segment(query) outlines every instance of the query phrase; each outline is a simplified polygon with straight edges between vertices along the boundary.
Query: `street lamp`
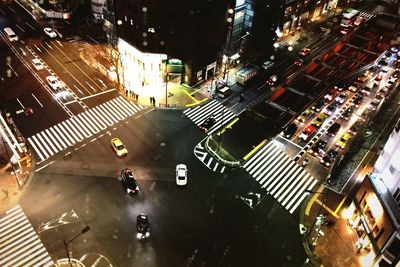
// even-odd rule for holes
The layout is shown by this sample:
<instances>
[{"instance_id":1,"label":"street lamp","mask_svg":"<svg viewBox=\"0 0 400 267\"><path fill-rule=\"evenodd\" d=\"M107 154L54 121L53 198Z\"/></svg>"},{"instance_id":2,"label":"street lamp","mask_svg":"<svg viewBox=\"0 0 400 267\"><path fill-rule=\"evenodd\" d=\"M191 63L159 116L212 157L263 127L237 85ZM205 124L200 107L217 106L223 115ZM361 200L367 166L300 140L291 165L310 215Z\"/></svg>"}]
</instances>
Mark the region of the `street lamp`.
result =
<instances>
[{"instance_id":1,"label":"street lamp","mask_svg":"<svg viewBox=\"0 0 400 267\"><path fill-rule=\"evenodd\" d=\"M64 243L64 246L67 254L69 265L72 267L71 261L70 260L70 256L68 250L68 244L72 243L71 242L82 234L83 234L90 230L90 228L91 227L87 226L86 227L82 229L80 233L67 242L64 240L63 239Z\"/></svg>"}]
</instances>

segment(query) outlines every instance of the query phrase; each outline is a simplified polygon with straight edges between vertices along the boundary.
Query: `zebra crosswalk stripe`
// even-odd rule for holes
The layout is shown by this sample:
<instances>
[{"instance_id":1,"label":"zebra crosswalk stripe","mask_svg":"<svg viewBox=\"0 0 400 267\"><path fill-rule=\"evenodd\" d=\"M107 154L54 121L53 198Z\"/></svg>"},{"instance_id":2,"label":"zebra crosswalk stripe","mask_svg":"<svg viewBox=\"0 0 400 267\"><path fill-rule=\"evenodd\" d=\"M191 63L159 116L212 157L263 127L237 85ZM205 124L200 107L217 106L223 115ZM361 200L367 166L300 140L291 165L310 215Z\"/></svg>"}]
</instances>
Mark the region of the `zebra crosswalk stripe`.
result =
<instances>
[{"instance_id":1,"label":"zebra crosswalk stripe","mask_svg":"<svg viewBox=\"0 0 400 267\"><path fill-rule=\"evenodd\" d=\"M103 116L103 113L100 111L99 106L96 107L90 110L91 111L96 115L98 119L102 120L106 125L111 126L112 126L114 122L113 122L110 117L109 119L107 116Z\"/></svg>"},{"instance_id":2,"label":"zebra crosswalk stripe","mask_svg":"<svg viewBox=\"0 0 400 267\"><path fill-rule=\"evenodd\" d=\"M225 124L235 117L236 115L226 107L214 99L201 106L198 106L194 108L190 108L183 111L183 113L197 125L200 125L209 117L213 115L216 121L214 125L207 131L207 135L211 134L218 130L223 124Z\"/></svg>"},{"instance_id":3,"label":"zebra crosswalk stripe","mask_svg":"<svg viewBox=\"0 0 400 267\"><path fill-rule=\"evenodd\" d=\"M0 218L0 266L5 267L40 267L44 266L49 267L53 265L54 263L40 239L26 216L19 205L5 212L5 217Z\"/></svg>"},{"instance_id":4,"label":"zebra crosswalk stripe","mask_svg":"<svg viewBox=\"0 0 400 267\"><path fill-rule=\"evenodd\" d=\"M45 160L53 155L86 139L89 138L110 126L134 114L144 108L143 106L134 104L121 97L116 98L111 100L61 122L28 138L28 140L34 150L35 150L41 161Z\"/></svg>"},{"instance_id":5,"label":"zebra crosswalk stripe","mask_svg":"<svg viewBox=\"0 0 400 267\"><path fill-rule=\"evenodd\" d=\"M44 131L51 140L51 144L52 143L56 146L58 151L61 151L63 149L59 143L59 142L56 141L49 129L47 129Z\"/></svg>"},{"instance_id":6,"label":"zebra crosswalk stripe","mask_svg":"<svg viewBox=\"0 0 400 267\"><path fill-rule=\"evenodd\" d=\"M304 199L306 195L306 190L311 190L316 185L318 181L299 165L295 162L276 146L275 146L273 142L270 142L264 146L243 164L243 168L251 175L255 178L262 188L264 188L287 210L291 213L295 211Z\"/></svg>"},{"instance_id":7,"label":"zebra crosswalk stripe","mask_svg":"<svg viewBox=\"0 0 400 267\"><path fill-rule=\"evenodd\" d=\"M50 130L54 136L54 137L59 141L55 143L59 143L62 147L60 150L66 149L67 147L67 146L64 142L62 138L56 133L55 129L54 127L54 130L53 127L49 128L49 132Z\"/></svg>"}]
</instances>

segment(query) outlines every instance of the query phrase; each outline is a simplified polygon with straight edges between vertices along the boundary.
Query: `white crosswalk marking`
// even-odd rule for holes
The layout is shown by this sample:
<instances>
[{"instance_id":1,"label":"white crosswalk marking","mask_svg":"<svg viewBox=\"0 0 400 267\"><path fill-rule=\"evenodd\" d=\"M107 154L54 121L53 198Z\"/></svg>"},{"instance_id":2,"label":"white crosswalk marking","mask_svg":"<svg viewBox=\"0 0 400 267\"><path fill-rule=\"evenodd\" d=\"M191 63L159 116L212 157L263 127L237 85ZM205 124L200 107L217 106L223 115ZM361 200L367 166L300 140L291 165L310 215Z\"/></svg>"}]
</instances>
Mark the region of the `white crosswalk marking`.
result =
<instances>
[{"instance_id":1,"label":"white crosswalk marking","mask_svg":"<svg viewBox=\"0 0 400 267\"><path fill-rule=\"evenodd\" d=\"M205 141L204 140L199 143L198 143L194 149L194 155L209 169L217 173L223 173L225 170L225 166L222 165L209 154L206 150L204 146Z\"/></svg>"},{"instance_id":2,"label":"white crosswalk marking","mask_svg":"<svg viewBox=\"0 0 400 267\"><path fill-rule=\"evenodd\" d=\"M283 207L292 214L306 197L306 190L312 190L318 181L277 147L273 142L269 142L247 161L243 166L247 172L255 178L261 186L267 190Z\"/></svg>"},{"instance_id":3,"label":"white crosswalk marking","mask_svg":"<svg viewBox=\"0 0 400 267\"><path fill-rule=\"evenodd\" d=\"M359 15L359 16L363 17L364 20L367 21L372 18L376 16L376 15L363 11L361 11Z\"/></svg>"},{"instance_id":4,"label":"white crosswalk marking","mask_svg":"<svg viewBox=\"0 0 400 267\"><path fill-rule=\"evenodd\" d=\"M208 102L204 105L193 108L186 109L183 113L197 125L201 125L208 117L213 116L216 120L215 124L207 131L208 136L209 135L218 130L222 126L232 120L236 115L230 111L227 107L224 106L216 100L213 100Z\"/></svg>"},{"instance_id":5,"label":"white crosswalk marking","mask_svg":"<svg viewBox=\"0 0 400 267\"><path fill-rule=\"evenodd\" d=\"M145 108L143 106L129 102L129 101L122 97L118 97L93 108L68 119L32 136L28 138L29 143L39 157L42 162L57 153L82 141L89 138L117 122L118 122L132 115Z\"/></svg>"},{"instance_id":6,"label":"white crosswalk marking","mask_svg":"<svg viewBox=\"0 0 400 267\"><path fill-rule=\"evenodd\" d=\"M20 207L21 206L17 206L7 211L6 210L6 215L0 219L0 266L5 267L35 267L52 266L54 263L40 239L26 216Z\"/></svg>"}]
</instances>

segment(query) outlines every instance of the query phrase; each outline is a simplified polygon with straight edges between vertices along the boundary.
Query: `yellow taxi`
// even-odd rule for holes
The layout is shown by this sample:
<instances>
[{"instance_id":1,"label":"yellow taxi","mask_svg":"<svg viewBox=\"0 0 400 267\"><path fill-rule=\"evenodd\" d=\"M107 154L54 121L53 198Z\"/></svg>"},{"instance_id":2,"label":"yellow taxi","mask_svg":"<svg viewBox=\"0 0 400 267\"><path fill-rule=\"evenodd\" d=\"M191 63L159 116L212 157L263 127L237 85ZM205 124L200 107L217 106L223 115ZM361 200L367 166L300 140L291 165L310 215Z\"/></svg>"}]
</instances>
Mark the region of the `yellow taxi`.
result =
<instances>
[{"instance_id":1,"label":"yellow taxi","mask_svg":"<svg viewBox=\"0 0 400 267\"><path fill-rule=\"evenodd\" d=\"M345 148L347 144L349 139L350 139L351 135L349 133L345 133L341 138L336 144L336 146L340 148L340 149L344 149Z\"/></svg>"},{"instance_id":2,"label":"yellow taxi","mask_svg":"<svg viewBox=\"0 0 400 267\"><path fill-rule=\"evenodd\" d=\"M304 122L313 115L314 111L311 110L311 109L307 109L298 117L298 121L300 122Z\"/></svg>"},{"instance_id":3,"label":"yellow taxi","mask_svg":"<svg viewBox=\"0 0 400 267\"><path fill-rule=\"evenodd\" d=\"M324 113L320 113L312 122L312 126L313 125L316 127L320 127L328 116L328 115Z\"/></svg>"},{"instance_id":4,"label":"yellow taxi","mask_svg":"<svg viewBox=\"0 0 400 267\"><path fill-rule=\"evenodd\" d=\"M127 151L128 152L126 148L119 138L114 138L111 140L111 144L112 148L117 155L118 157L122 157L127 155Z\"/></svg>"}]
</instances>

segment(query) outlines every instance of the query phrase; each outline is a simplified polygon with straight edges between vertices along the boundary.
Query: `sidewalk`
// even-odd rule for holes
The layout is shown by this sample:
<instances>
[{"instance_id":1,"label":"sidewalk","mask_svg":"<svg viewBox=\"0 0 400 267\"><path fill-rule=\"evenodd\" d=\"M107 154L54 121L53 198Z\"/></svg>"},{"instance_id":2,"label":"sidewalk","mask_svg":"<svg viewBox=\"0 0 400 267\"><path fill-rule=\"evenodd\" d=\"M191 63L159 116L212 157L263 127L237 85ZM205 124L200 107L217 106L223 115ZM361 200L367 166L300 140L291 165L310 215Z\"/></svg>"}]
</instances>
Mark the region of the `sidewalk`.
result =
<instances>
[{"instance_id":1,"label":"sidewalk","mask_svg":"<svg viewBox=\"0 0 400 267\"><path fill-rule=\"evenodd\" d=\"M22 168L18 170L14 173L11 163L6 160L1 150L0 153L0 210L0 214L2 214L9 209L18 202L22 194L25 185L29 180L31 174L32 168L31 159L29 155L23 158L20 162Z\"/></svg>"}]
</instances>

